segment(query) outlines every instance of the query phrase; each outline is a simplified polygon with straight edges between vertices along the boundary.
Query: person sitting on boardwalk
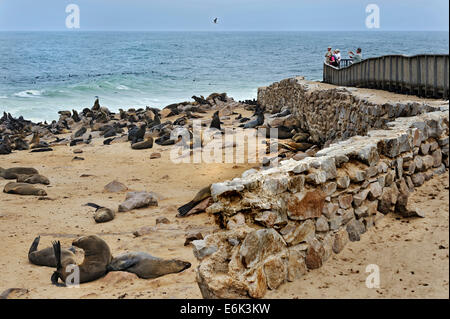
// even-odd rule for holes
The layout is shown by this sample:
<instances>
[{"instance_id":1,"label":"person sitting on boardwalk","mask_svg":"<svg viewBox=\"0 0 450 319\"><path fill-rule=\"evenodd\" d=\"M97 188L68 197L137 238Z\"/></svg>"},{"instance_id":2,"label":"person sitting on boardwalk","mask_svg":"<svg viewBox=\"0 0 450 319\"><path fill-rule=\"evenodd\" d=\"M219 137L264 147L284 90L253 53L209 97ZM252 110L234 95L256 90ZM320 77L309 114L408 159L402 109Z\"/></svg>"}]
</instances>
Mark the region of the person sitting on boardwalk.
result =
<instances>
[{"instance_id":1,"label":"person sitting on boardwalk","mask_svg":"<svg viewBox=\"0 0 450 319\"><path fill-rule=\"evenodd\" d=\"M361 48L359 48L356 50L356 54L351 51L348 53L350 57L350 59L352 59L351 63L353 64L354 63L361 62L362 60L362 52Z\"/></svg>"},{"instance_id":2,"label":"person sitting on boardwalk","mask_svg":"<svg viewBox=\"0 0 450 319\"><path fill-rule=\"evenodd\" d=\"M325 55L325 62L326 64L330 64L331 62L331 58L333 54L332 52L332 48L329 46Z\"/></svg>"}]
</instances>

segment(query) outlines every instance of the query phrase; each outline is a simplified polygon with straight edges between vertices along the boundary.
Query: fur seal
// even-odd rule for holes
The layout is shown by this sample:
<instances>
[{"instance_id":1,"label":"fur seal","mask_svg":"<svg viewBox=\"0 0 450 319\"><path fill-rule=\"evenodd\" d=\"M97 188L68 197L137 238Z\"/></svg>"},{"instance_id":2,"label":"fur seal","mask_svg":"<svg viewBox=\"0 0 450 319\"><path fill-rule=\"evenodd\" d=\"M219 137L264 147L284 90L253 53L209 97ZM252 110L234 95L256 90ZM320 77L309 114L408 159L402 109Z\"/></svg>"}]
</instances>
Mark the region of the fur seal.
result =
<instances>
[{"instance_id":1,"label":"fur seal","mask_svg":"<svg viewBox=\"0 0 450 319\"><path fill-rule=\"evenodd\" d=\"M37 188L34 186L30 184L26 183L21 183L11 182L7 184L6 184L4 188L3 192L11 194L26 195L43 196L47 196L47 194L45 190Z\"/></svg>"},{"instance_id":2,"label":"fur seal","mask_svg":"<svg viewBox=\"0 0 450 319\"><path fill-rule=\"evenodd\" d=\"M257 115L257 119L248 122L244 125L244 129L249 128L255 128L258 126L262 125L264 122L264 114L261 110Z\"/></svg>"},{"instance_id":3,"label":"fur seal","mask_svg":"<svg viewBox=\"0 0 450 319\"><path fill-rule=\"evenodd\" d=\"M78 265L79 269L79 283L89 282L100 278L106 274L108 266L112 260L112 257L110 249L106 242L96 235L89 236L84 236L77 239L72 242L72 245L83 249L85 257L82 263ZM67 266L74 263L68 260L62 259L60 241L56 242L53 242L53 248L57 263L56 270L51 277L52 284L58 285L58 279L61 279L64 283L71 272L67 272Z\"/></svg>"},{"instance_id":4,"label":"fur seal","mask_svg":"<svg viewBox=\"0 0 450 319\"><path fill-rule=\"evenodd\" d=\"M102 223L110 221L114 219L115 217L115 212L109 208L103 207L93 203L87 203L86 206L88 206L92 207L96 209L94 216L94 220L98 223Z\"/></svg>"},{"instance_id":5,"label":"fur seal","mask_svg":"<svg viewBox=\"0 0 450 319\"><path fill-rule=\"evenodd\" d=\"M144 149L148 149L153 147L153 141L154 143L153 137L150 136L149 138L144 141L133 143L131 146L131 148L137 150Z\"/></svg>"},{"instance_id":6,"label":"fur seal","mask_svg":"<svg viewBox=\"0 0 450 319\"><path fill-rule=\"evenodd\" d=\"M34 240L30 247L28 254L28 259L30 263L40 266L56 267L57 263L55 256L53 247L48 247L37 251L40 239L40 235L34 239ZM71 263L75 263L75 251L73 247L67 249L61 249L61 259L65 261L70 261Z\"/></svg>"},{"instance_id":7,"label":"fur seal","mask_svg":"<svg viewBox=\"0 0 450 319\"><path fill-rule=\"evenodd\" d=\"M193 208L198 204L207 198L211 196L211 185L208 186L200 190L190 202L182 206L177 209L179 214L179 216L184 216Z\"/></svg>"},{"instance_id":8,"label":"fur seal","mask_svg":"<svg viewBox=\"0 0 450 319\"><path fill-rule=\"evenodd\" d=\"M127 271L136 274L139 278L147 279L156 278L167 274L180 272L191 267L190 263L185 261L172 259L166 260L156 257L144 252L130 252L128 253L124 253L114 258L108 266L108 271Z\"/></svg>"},{"instance_id":9,"label":"fur seal","mask_svg":"<svg viewBox=\"0 0 450 319\"><path fill-rule=\"evenodd\" d=\"M9 168L2 171L1 176L5 178L6 179L17 179L18 175L31 175L38 174L38 172L36 169L27 167L12 167L14 168Z\"/></svg>"},{"instance_id":10,"label":"fur seal","mask_svg":"<svg viewBox=\"0 0 450 319\"><path fill-rule=\"evenodd\" d=\"M221 124L219 116L219 111L216 111L213 115L212 122L211 120L210 128L217 128L215 129L221 130L221 128L220 124Z\"/></svg>"},{"instance_id":11,"label":"fur seal","mask_svg":"<svg viewBox=\"0 0 450 319\"><path fill-rule=\"evenodd\" d=\"M49 185L50 183L49 179L46 177L42 175L38 174L35 174L31 175L17 175L17 180L16 180L19 184L19 182L31 184L38 184Z\"/></svg>"}]
</instances>

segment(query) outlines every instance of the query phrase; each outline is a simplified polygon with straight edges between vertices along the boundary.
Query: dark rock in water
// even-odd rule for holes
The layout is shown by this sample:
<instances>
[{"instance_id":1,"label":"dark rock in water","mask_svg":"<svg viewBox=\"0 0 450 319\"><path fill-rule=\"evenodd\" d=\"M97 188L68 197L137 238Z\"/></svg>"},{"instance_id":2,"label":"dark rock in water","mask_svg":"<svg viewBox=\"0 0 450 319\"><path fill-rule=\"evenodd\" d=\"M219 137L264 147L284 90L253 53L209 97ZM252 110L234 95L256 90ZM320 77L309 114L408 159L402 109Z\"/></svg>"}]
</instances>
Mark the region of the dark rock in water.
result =
<instances>
[{"instance_id":1,"label":"dark rock in water","mask_svg":"<svg viewBox=\"0 0 450 319\"><path fill-rule=\"evenodd\" d=\"M28 150L30 147L28 143L24 140L20 138L17 138L14 142L16 151L17 150Z\"/></svg>"},{"instance_id":2,"label":"dark rock in water","mask_svg":"<svg viewBox=\"0 0 450 319\"><path fill-rule=\"evenodd\" d=\"M84 127L80 128L76 133L75 131L74 137L76 138L80 137L86 133L87 131L86 127Z\"/></svg>"},{"instance_id":3,"label":"dark rock in water","mask_svg":"<svg viewBox=\"0 0 450 319\"><path fill-rule=\"evenodd\" d=\"M136 150L143 149L148 149L153 147L153 139L151 136L150 138L144 141L135 143L131 145L131 148Z\"/></svg>"},{"instance_id":4,"label":"dark rock in water","mask_svg":"<svg viewBox=\"0 0 450 319\"><path fill-rule=\"evenodd\" d=\"M43 152L53 151L53 149L48 147L46 148L39 148L31 150L30 153L34 153Z\"/></svg>"}]
</instances>

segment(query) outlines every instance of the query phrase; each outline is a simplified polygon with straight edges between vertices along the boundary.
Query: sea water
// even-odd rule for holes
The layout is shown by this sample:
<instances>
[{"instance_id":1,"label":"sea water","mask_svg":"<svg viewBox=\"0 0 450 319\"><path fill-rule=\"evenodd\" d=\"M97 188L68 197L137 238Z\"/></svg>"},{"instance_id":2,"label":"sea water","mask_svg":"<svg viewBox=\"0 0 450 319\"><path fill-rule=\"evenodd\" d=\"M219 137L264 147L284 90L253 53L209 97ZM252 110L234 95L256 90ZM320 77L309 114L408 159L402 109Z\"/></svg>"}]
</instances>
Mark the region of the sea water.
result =
<instances>
[{"instance_id":1,"label":"sea water","mask_svg":"<svg viewBox=\"0 0 450 319\"><path fill-rule=\"evenodd\" d=\"M390 54L401 54L410 55L426 53L449 53L448 32L266 32L65 32L0 32L0 111L10 112L14 116L23 115L26 119L39 120L51 120L57 118L57 111L91 107L96 96L100 97L101 104L113 110L150 106L160 108L172 103L190 100L192 95L208 95L214 92L225 92L236 100L257 98L257 88L285 78L302 75L311 80L322 80L322 71L324 56L327 47L339 48L343 58L347 58L347 52L361 46L364 58Z\"/></svg>"}]
</instances>

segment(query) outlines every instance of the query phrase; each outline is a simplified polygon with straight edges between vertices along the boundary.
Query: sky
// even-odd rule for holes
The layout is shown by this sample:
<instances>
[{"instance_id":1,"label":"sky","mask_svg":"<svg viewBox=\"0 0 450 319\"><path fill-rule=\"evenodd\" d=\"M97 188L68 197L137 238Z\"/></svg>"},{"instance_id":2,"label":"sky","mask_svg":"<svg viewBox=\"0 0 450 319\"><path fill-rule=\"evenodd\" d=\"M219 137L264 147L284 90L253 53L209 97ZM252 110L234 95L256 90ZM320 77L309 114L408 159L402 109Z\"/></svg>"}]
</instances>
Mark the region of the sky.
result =
<instances>
[{"instance_id":1,"label":"sky","mask_svg":"<svg viewBox=\"0 0 450 319\"><path fill-rule=\"evenodd\" d=\"M27 30L40 31L44 30L79 31L103 30L200 31L299 31L348 31L352 30L391 31L413 31L449 30L449 0L265 0L59 0L0 0L0 31ZM70 4L77 4L80 10L80 29L70 29L66 28L66 7ZM368 15L365 8L370 4L376 4L379 8L379 28L368 29L365 22ZM218 17L218 24L213 24L211 19Z\"/></svg>"}]
</instances>

